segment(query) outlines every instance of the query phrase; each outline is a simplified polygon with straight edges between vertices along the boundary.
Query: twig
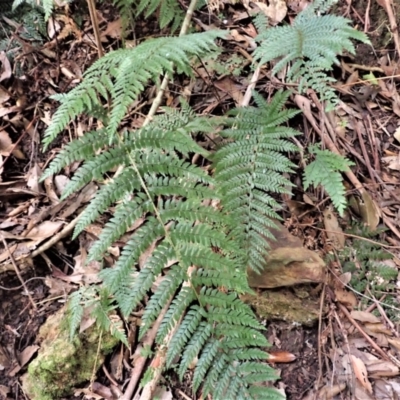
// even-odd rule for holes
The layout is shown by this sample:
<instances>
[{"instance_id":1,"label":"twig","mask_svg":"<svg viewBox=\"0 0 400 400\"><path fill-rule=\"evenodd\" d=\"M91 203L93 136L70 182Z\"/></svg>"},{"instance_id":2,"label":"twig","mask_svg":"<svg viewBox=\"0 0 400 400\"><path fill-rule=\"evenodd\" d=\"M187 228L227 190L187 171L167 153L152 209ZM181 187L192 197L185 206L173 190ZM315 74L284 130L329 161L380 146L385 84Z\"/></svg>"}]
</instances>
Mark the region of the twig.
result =
<instances>
[{"instance_id":1,"label":"twig","mask_svg":"<svg viewBox=\"0 0 400 400\"><path fill-rule=\"evenodd\" d=\"M95 4L95 0L87 0L88 7L89 9L90 17L93 28L95 38L98 51L98 54L99 58L103 57L104 53L100 37L99 25L97 17L96 9Z\"/></svg>"},{"instance_id":2,"label":"twig","mask_svg":"<svg viewBox=\"0 0 400 400\"><path fill-rule=\"evenodd\" d=\"M369 335L367 335L360 325L356 322L350 314L346 307L340 303L338 303L339 308L341 309L348 319L353 325L371 345L386 361L392 362L392 361L386 353L371 339Z\"/></svg>"},{"instance_id":3,"label":"twig","mask_svg":"<svg viewBox=\"0 0 400 400\"><path fill-rule=\"evenodd\" d=\"M156 354L150 367L152 370L151 379L144 387L141 395L139 400L152 400L155 389L160 378L166 362L166 351L169 347L169 343L174 335L184 315L182 315L168 334L164 339L162 344L159 348ZM191 286L190 279L192 274L196 268L192 265L188 270L188 280L183 283L182 287Z\"/></svg>"},{"instance_id":4,"label":"twig","mask_svg":"<svg viewBox=\"0 0 400 400\"><path fill-rule=\"evenodd\" d=\"M133 357L135 359L134 366L132 370L130 380L128 385L123 395L119 400L130 400L142 374L147 358L141 354L143 347L147 346L151 347L153 344L157 333L163 319L170 305L172 298L171 298L166 305L165 305L150 331L146 335L143 341L143 346L137 346L136 350Z\"/></svg>"},{"instance_id":5,"label":"twig","mask_svg":"<svg viewBox=\"0 0 400 400\"><path fill-rule=\"evenodd\" d=\"M31 254L31 257L35 257L40 254L47 250L55 244L60 240L66 236L73 230L79 219L81 215L80 213L78 216L62 229L59 233L54 236L48 241L46 242L37 249Z\"/></svg>"},{"instance_id":6,"label":"twig","mask_svg":"<svg viewBox=\"0 0 400 400\"><path fill-rule=\"evenodd\" d=\"M358 136L359 142L362 152L366 165L368 171L370 176L373 183L376 184L375 175L372 168L370 161L362 135L358 121L354 118L352 118L352 121L354 125L355 130Z\"/></svg>"},{"instance_id":7,"label":"twig","mask_svg":"<svg viewBox=\"0 0 400 400\"><path fill-rule=\"evenodd\" d=\"M398 54L398 57L400 57L400 42L399 38L397 22L396 23L396 18L394 15L390 0L383 0L383 7L385 10L388 16L389 21L391 30L395 44L396 50Z\"/></svg>"},{"instance_id":8,"label":"twig","mask_svg":"<svg viewBox=\"0 0 400 400\"><path fill-rule=\"evenodd\" d=\"M11 252L5 239L4 238L3 234L0 233L0 236L4 246L9 255L11 262L20 281L32 305L36 311L37 307L26 285L26 284L21 275L17 265Z\"/></svg>"},{"instance_id":9,"label":"twig","mask_svg":"<svg viewBox=\"0 0 400 400\"><path fill-rule=\"evenodd\" d=\"M241 106L241 107L245 107L249 105L250 100L252 96L252 92L258 80L260 73L260 67L256 67L258 68L255 70L250 82L249 86L248 86L242 101Z\"/></svg>"}]
</instances>

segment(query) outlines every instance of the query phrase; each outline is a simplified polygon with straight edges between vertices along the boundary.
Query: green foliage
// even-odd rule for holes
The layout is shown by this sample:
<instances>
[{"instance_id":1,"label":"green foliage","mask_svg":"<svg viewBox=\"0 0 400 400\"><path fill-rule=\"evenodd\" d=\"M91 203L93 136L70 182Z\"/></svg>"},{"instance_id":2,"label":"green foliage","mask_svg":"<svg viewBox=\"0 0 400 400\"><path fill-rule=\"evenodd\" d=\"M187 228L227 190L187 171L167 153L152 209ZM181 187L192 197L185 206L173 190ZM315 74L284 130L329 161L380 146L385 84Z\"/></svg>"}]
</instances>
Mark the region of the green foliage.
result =
<instances>
[{"instance_id":1,"label":"green foliage","mask_svg":"<svg viewBox=\"0 0 400 400\"><path fill-rule=\"evenodd\" d=\"M90 311L90 316L95 319L98 327L102 330L108 332L117 339L128 346L128 342L123 327L121 319L115 314L116 305L106 288L98 286L90 286L88 287L82 287L77 291L71 294L67 307L67 315L70 339L72 340L75 334L78 329L84 314L85 309Z\"/></svg>"},{"instance_id":2,"label":"green foliage","mask_svg":"<svg viewBox=\"0 0 400 400\"><path fill-rule=\"evenodd\" d=\"M259 362L266 360L267 354L255 349L269 344L259 332L263 328L257 321L249 307L239 300L236 293L249 291L246 281L246 270L236 242L228 233L233 223L230 216L204 204L217 197L218 193L211 188L216 184L202 169L187 162L187 155L195 153L209 155L191 137L196 134L216 129L212 120L197 117L187 104L183 103L181 112L166 109L165 115L157 117L146 127L125 134L110 144L106 130L101 131L96 142L93 133L68 145L48 168L54 174L68 162L82 156L85 160L66 189L67 195L93 179L102 179L103 174L116 164L126 166L121 174L103 185L81 217L75 235L112 204L118 204L114 214L106 225L97 242L90 248L88 260L100 259L108 247L126 233L138 218L146 216L145 222L133 232L114 267L100 272L104 283L90 300L81 297L86 293L73 294L70 305L72 330L76 329L82 310L82 301L91 307L101 326L105 328L111 324L106 318L108 310L113 310L116 304L126 318L149 294L159 274L164 276L150 297L142 319L141 336L150 328L169 299L173 299L161 324L156 340L160 344L177 323L178 328L167 351L168 367L177 356L182 354L177 373L182 377L195 357L199 357L197 390L203 378L224 383L216 386L223 399L231 391L233 382L238 386L238 399L250 395L250 391L257 378L277 379L270 366ZM226 369L215 373L213 365L222 354L225 358L227 366L233 375L226 376ZM153 245L157 244L140 269L136 269L140 257ZM245 368L250 363L258 365L252 373ZM82 142L81 152L74 155L78 142ZM122 334L118 329L113 329L112 334ZM189 267L197 267L193 272L189 272ZM219 291L223 286L228 292ZM212 344L214 351L208 351ZM214 350L218 342L218 352ZM180 321L188 308L186 316Z\"/></svg>"},{"instance_id":3,"label":"green foliage","mask_svg":"<svg viewBox=\"0 0 400 400\"><path fill-rule=\"evenodd\" d=\"M334 64L339 64L337 56L342 54L346 51L352 54L356 53L351 39L355 39L368 44L369 40L365 34L354 29L350 25L351 21L345 18L333 15L322 15L338 0L316 0L298 15L290 26L272 27L261 32L256 39L260 44L254 52L254 57L257 62L264 64L275 59L280 59L271 70L275 74L288 66L286 77L290 82L299 82L299 92L303 93L310 87L319 94L321 100L326 102L328 110L333 108L338 101L334 89L329 85L336 80L326 74ZM261 23L257 20L258 27L262 27Z\"/></svg>"},{"instance_id":4,"label":"green foliage","mask_svg":"<svg viewBox=\"0 0 400 400\"><path fill-rule=\"evenodd\" d=\"M17 37L29 42L33 46L39 46L43 43L43 39L46 35L46 26L44 18L44 12L42 8L35 5L34 3L30 4L23 4L15 10L11 1L7 1L0 4L0 16L8 17L6 19L0 18L0 52L4 51L9 60L13 61L19 54L23 52L21 42ZM23 74L22 67L23 63L17 61L14 67L17 76ZM16 26L18 26L18 37L15 34ZM28 69L30 65L24 65L24 69Z\"/></svg>"},{"instance_id":5,"label":"green foliage","mask_svg":"<svg viewBox=\"0 0 400 400\"><path fill-rule=\"evenodd\" d=\"M346 206L345 189L340 172L346 172L353 163L342 156L334 153L328 150L322 150L317 146L309 146L309 152L315 156L315 160L306 166L303 180L304 190L307 190L310 185L322 185L323 187L331 198L333 204L342 216Z\"/></svg>"},{"instance_id":6,"label":"green foliage","mask_svg":"<svg viewBox=\"0 0 400 400\"><path fill-rule=\"evenodd\" d=\"M14 0L12 4L13 11L14 10L16 10L20 5L27 4L33 7L40 5L43 11L45 16L45 20L49 19L52 13L54 8L55 0L40 0L40 3L36 0Z\"/></svg>"},{"instance_id":7,"label":"green foliage","mask_svg":"<svg viewBox=\"0 0 400 400\"><path fill-rule=\"evenodd\" d=\"M347 232L360 237L360 239L353 239L352 245L346 248L339 254L343 267L343 272L351 272L352 276L350 285L359 292L364 292L367 288L374 294L379 291L388 292L395 289L395 285L394 280L396 280L398 274L398 270L386 262L394 257L388 252L378 243L372 243L369 239L386 245L378 236L380 232L369 232L366 228L356 225ZM375 296L380 297L378 293Z\"/></svg>"},{"instance_id":8,"label":"green foliage","mask_svg":"<svg viewBox=\"0 0 400 400\"><path fill-rule=\"evenodd\" d=\"M159 24L160 28L162 29L171 24L171 31L174 32L179 28L184 18L184 14L177 0L114 0L114 4L120 9L122 15L129 15L133 14L136 18L142 15L146 18L148 18L156 13L158 14Z\"/></svg>"},{"instance_id":9,"label":"green foliage","mask_svg":"<svg viewBox=\"0 0 400 400\"><path fill-rule=\"evenodd\" d=\"M218 31L210 31L205 33L193 34L180 37L161 38L147 41L132 49L124 49L111 52L93 64L85 73L82 83L65 95L52 96L60 101L61 105L53 116L52 124L46 131L43 142L46 148L71 120L80 114L85 113L91 114L92 110L96 110L108 99L111 104L109 112L109 120L106 129L111 144L121 121L125 115L129 107L137 98L147 83L152 79L155 83L159 76L167 72L172 73L174 64L178 73L191 74L190 61L191 57L196 56L200 57L211 52L215 47L214 40L223 34ZM118 161L115 165L122 164Z\"/></svg>"},{"instance_id":10,"label":"green foliage","mask_svg":"<svg viewBox=\"0 0 400 400\"><path fill-rule=\"evenodd\" d=\"M273 219L281 219L277 213L280 205L269 193L288 193L292 183L282 174L292 172L295 166L282 152L298 151L296 147L286 139L299 134L296 130L281 125L299 112L295 110L282 110L290 92L278 92L269 104L258 94L254 92L254 97L258 107L249 107L236 109L231 112L232 117L227 120L228 128L219 133L230 140L213 157L216 169L215 176L222 193L224 211L234 216L235 225L233 233L246 253L244 264L255 270L262 269L267 251L265 237L269 235L269 228L274 227Z\"/></svg>"}]
</instances>

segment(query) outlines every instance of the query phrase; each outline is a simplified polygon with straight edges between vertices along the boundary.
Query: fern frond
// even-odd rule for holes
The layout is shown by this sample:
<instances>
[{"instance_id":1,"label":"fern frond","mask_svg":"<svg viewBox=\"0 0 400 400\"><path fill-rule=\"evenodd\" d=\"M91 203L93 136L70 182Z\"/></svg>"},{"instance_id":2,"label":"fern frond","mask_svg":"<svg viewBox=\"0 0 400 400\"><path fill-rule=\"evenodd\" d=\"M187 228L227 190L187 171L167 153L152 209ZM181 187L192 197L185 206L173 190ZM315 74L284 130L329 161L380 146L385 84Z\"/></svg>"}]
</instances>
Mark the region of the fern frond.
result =
<instances>
[{"instance_id":1,"label":"fern frond","mask_svg":"<svg viewBox=\"0 0 400 400\"><path fill-rule=\"evenodd\" d=\"M296 151L296 147L284 139L299 134L294 130L276 125L283 123L298 112L291 110L282 110L283 105L288 96L288 92L278 92L269 105L257 93L255 97L261 108L250 107L232 112L236 118L229 119L228 125L233 126L220 134L235 140L216 152L213 160L216 168L215 177L221 188L222 194L222 203L225 211L229 214L235 215L238 228L238 239L247 251L247 261L250 268L257 270L261 268L267 251L265 237L265 233L270 227L274 226L273 219L280 219L276 211L280 205L267 193L285 193L291 185L290 181L283 177L283 173L293 171L294 165L285 155L278 153L282 150L291 151Z\"/></svg>"},{"instance_id":2,"label":"fern frond","mask_svg":"<svg viewBox=\"0 0 400 400\"><path fill-rule=\"evenodd\" d=\"M187 344L182 356L178 371L178 374L181 380L182 380L185 373L194 359L199 354L201 350L205 345L208 340L211 336L212 332L212 326L206 322L201 322Z\"/></svg>"},{"instance_id":3,"label":"fern frond","mask_svg":"<svg viewBox=\"0 0 400 400\"><path fill-rule=\"evenodd\" d=\"M316 186L321 184L331 198L333 204L338 211L340 215L342 215L346 206L345 189L340 172L346 172L353 163L343 157L328 150L322 150L315 146L308 148L312 154L315 154L315 160L305 167L303 183L306 191L311 184Z\"/></svg>"},{"instance_id":4,"label":"fern frond","mask_svg":"<svg viewBox=\"0 0 400 400\"><path fill-rule=\"evenodd\" d=\"M55 174L62 170L65 167L76 161L86 160L92 158L98 150L109 144L109 139L104 130L97 131L86 132L85 135L78 139L70 142L62 149L52 161L39 180L43 181L50 176ZM116 144L118 140L118 136L114 136L111 145Z\"/></svg>"},{"instance_id":5,"label":"fern frond","mask_svg":"<svg viewBox=\"0 0 400 400\"><path fill-rule=\"evenodd\" d=\"M177 295L172 302L161 324L160 328L157 333L156 340L158 344L162 343L167 334L172 330L175 325L179 320L185 311L189 306L196 298L196 296L193 287L183 286ZM198 326L202 325L200 323Z\"/></svg>"},{"instance_id":6,"label":"fern frond","mask_svg":"<svg viewBox=\"0 0 400 400\"><path fill-rule=\"evenodd\" d=\"M106 130L111 138L116 133L117 129L129 106L133 103L148 81L156 81L159 76L167 72L172 72L172 65L176 66L178 72L191 73L190 64L191 57L196 56L201 57L215 49L214 40L223 34L218 31L209 31L204 33L198 33L177 37L161 38L147 41L132 49L124 49L109 53L92 65L87 71L81 84L64 96L63 101L53 117L52 122L45 133L43 142L46 149L49 145L68 123L78 115L91 110L98 102L98 97L104 97L109 93L111 102L110 118Z\"/></svg>"},{"instance_id":7,"label":"fern frond","mask_svg":"<svg viewBox=\"0 0 400 400\"><path fill-rule=\"evenodd\" d=\"M356 40L366 43L370 43L368 37L350 26L351 21L345 18L333 15L319 15L326 12L335 1L317 1L298 14L291 26L284 26L269 28L258 35L256 39L260 44L254 52L255 61L262 65L275 59L279 59L272 70L274 75L291 63L292 67L288 70L287 79L294 82L299 81L300 93L311 87L327 102L327 107L332 108L337 101L335 94L329 83L335 81L327 76L327 72L331 69L333 64L339 64L338 55L342 55L346 51L354 55L355 50L352 40Z\"/></svg>"},{"instance_id":8,"label":"fern frond","mask_svg":"<svg viewBox=\"0 0 400 400\"><path fill-rule=\"evenodd\" d=\"M183 349L194 333L197 329L200 323L205 316L205 313L203 309L197 305L193 305L187 312L171 341L169 346L167 350L166 359L166 367L170 368L176 356L181 354Z\"/></svg>"},{"instance_id":9,"label":"fern frond","mask_svg":"<svg viewBox=\"0 0 400 400\"><path fill-rule=\"evenodd\" d=\"M81 215L79 220L74 230L73 238L74 238L87 226L91 223L96 220L96 218L106 211L110 205L119 200L125 198L125 196L140 188L140 181L133 178L135 172L130 168L125 168L122 173L111 181L101 187L101 188Z\"/></svg>"},{"instance_id":10,"label":"fern frond","mask_svg":"<svg viewBox=\"0 0 400 400\"><path fill-rule=\"evenodd\" d=\"M83 316L84 309L82 305L81 306L82 292L79 290L72 293L69 298L67 306L69 332L69 334L71 341L74 336L79 326Z\"/></svg>"}]
</instances>

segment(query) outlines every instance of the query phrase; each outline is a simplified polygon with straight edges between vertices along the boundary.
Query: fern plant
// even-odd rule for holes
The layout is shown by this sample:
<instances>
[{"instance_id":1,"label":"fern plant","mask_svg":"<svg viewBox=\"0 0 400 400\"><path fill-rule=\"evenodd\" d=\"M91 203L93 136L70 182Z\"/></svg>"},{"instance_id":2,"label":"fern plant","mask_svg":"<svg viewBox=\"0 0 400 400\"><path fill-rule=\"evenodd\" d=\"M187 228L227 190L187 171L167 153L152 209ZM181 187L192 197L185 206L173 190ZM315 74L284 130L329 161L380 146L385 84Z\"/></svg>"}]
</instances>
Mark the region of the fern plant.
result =
<instances>
[{"instance_id":1,"label":"fern plant","mask_svg":"<svg viewBox=\"0 0 400 400\"><path fill-rule=\"evenodd\" d=\"M364 239L369 239L376 240L377 236L383 232L371 232L359 225L354 225L348 232L361 238L352 240L352 246L345 249L340 252L339 256L342 262L344 272L349 272L353 275L350 283L358 292L364 292L368 287L373 293L381 291L388 292L395 289L395 285L394 281L397 277L399 271L386 262L394 257L390 253L383 249L381 245Z\"/></svg>"},{"instance_id":2,"label":"fern plant","mask_svg":"<svg viewBox=\"0 0 400 400\"><path fill-rule=\"evenodd\" d=\"M121 15L127 16L133 14L136 18L143 14L145 18L148 18L155 13L158 12L159 27L162 29L171 24L171 31L174 32L180 27L184 18L184 13L177 0L113 0L114 4L120 9Z\"/></svg>"},{"instance_id":3,"label":"fern plant","mask_svg":"<svg viewBox=\"0 0 400 400\"><path fill-rule=\"evenodd\" d=\"M15 24L19 24L18 36L24 40L28 41L34 46L43 44L44 37L46 36L46 27L43 9L33 4L23 4L15 10L13 7L13 1L9 1L1 2L0 7L0 15L8 18L0 18L0 52L4 51L9 60L13 61L22 51L21 41L16 38L14 34L15 28ZM16 75L22 75L23 72L21 67L23 63L17 60L13 70L16 71ZM28 64L23 67L29 69Z\"/></svg>"},{"instance_id":4,"label":"fern plant","mask_svg":"<svg viewBox=\"0 0 400 400\"><path fill-rule=\"evenodd\" d=\"M40 0L40 3L36 0L14 0L13 2L11 1L13 10L16 11L18 10L20 13L20 9L19 6L25 4L27 4L33 7L37 7L40 6L43 11L45 16L45 20L49 19L52 13L54 8L55 0Z\"/></svg>"},{"instance_id":5,"label":"fern plant","mask_svg":"<svg viewBox=\"0 0 400 400\"><path fill-rule=\"evenodd\" d=\"M278 378L272 368L265 363L268 354L259 349L269 344L261 332L262 328L249 307L238 298L238 294L248 292L244 257L232 229L235 223L233 216L207 204L220 198L215 181L204 170L188 162L189 154L197 153L206 158L210 155L193 140L192 135L215 131L217 120L196 116L187 104L183 103L180 112L167 109L165 115L156 117L149 125L133 132L118 132L117 128L129 105L139 93L147 81L166 71L171 72L171 60L182 71L189 71L190 57L194 55L200 56L213 50L213 41L220 33L208 32L179 38L159 39L139 46L134 49L116 52L100 60L87 72L85 80L67 95L61 97L62 103L45 135L46 147L71 118L85 111L90 113L101 105L100 99L110 98L109 118L104 118L104 129L90 133L67 145L49 167L42 179L58 171L75 160L85 159L64 192L64 198L93 179L102 180L105 173L115 166L124 165L123 172L103 185L82 215L74 233L75 237L88 224L92 222L112 204L117 204L116 210L88 254L88 260L100 260L110 245L124 235L138 218L145 216L146 222L131 235L114 267L101 271L106 299L111 295L115 302L96 307L104 315L103 311L117 306L125 318L147 297L158 276L163 276L160 284L150 297L143 316L140 337L144 334L153 323L168 300L173 298L157 335L157 343L161 344L170 331L175 331L167 351L167 367L171 367L176 357L181 355L177 373L182 378L194 358L199 357L193 379L194 391L201 389L204 397L212 392L215 399L276 399L282 397L274 391L259 387L255 383ZM77 328L82 311L82 302L92 307L99 293L90 296L84 291L74 295L69 307L72 332ZM120 329L110 323L109 319L98 317L97 321L103 329L108 329L123 340ZM154 243L154 248L141 269L137 270L138 259Z\"/></svg>"},{"instance_id":6,"label":"fern plant","mask_svg":"<svg viewBox=\"0 0 400 400\"><path fill-rule=\"evenodd\" d=\"M42 180L75 161L84 161L62 194L64 199L93 180L104 183L81 216L74 233L75 237L113 204L117 207L88 254L88 260L100 260L109 247L128 232L135 221L142 217L146 221L132 233L115 265L101 271L102 285L99 289L82 289L74 294L69 304L71 335L77 327L84 307L92 307L101 328L109 330L122 341L126 340L117 319L106 317L116 306L125 318L148 296L140 331L140 337L151 327L165 305L172 299L157 335L156 343L161 344L171 332L172 338L166 352L167 367L171 367L178 356L177 370L181 379L194 359L198 358L193 377L193 388L204 397L211 393L215 399L276 399L281 397L276 391L259 386L259 382L277 379L276 373L264 362L268 355L260 349L268 345L260 325L250 308L240 300L239 294L249 292L246 276L247 265L256 270L262 268L267 249L265 239L278 216L279 202L273 196L287 191L291 184L283 175L292 172L294 167L285 154L297 149L288 139L299 133L283 125L298 111L283 109L289 93L279 91L269 104L255 92L256 107L236 109L225 119L198 117L183 100L180 111L165 108L165 114L157 116L148 125L134 131L121 130L121 123L129 108L149 82L157 83L161 75L174 72L191 74L191 59L209 57L216 49L215 40L222 36L221 32L209 31L205 33L149 40L134 48L111 52L90 67L79 85L67 94L53 96L61 103L44 135L43 143L46 149L72 119L85 113L101 121L102 128L88 133L67 145L52 162ZM280 65L293 61L294 71L310 61L323 72L330 67L329 59L322 65L321 56L329 55L333 61L339 52L351 49L348 39L357 37L346 21L329 23L334 32L345 30L336 36L340 43L329 49L330 41L317 41L317 55L307 54L316 34L313 28L320 26L314 5L300 17L296 27L304 43L287 27L276 34L267 29L255 56L261 63L284 55L276 49L277 36L284 32L284 39L295 41L288 46L288 55ZM220 133L227 141L214 155L197 144L193 138L216 130L221 123L225 128ZM213 162L214 176L188 161L193 153ZM323 162L333 171L340 171L340 164L314 149L317 162ZM138 10L150 13L163 4L156 0L141 0ZM324 176L313 174L312 168L306 171L307 183L326 184ZM123 166L111 179L104 180L105 173L118 166ZM118 1L118 6L131 7L132 0ZM323 12L330 1L316 1ZM273 44L271 56L266 54L269 39ZM342 208L341 193L333 200ZM139 269L139 260L145 253L147 257ZM151 292L156 280L159 285Z\"/></svg>"},{"instance_id":7,"label":"fern plant","mask_svg":"<svg viewBox=\"0 0 400 400\"><path fill-rule=\"evenodd\" d=\"M340 172L346 172L353 163L342 156L334 153L328 150L322 150L317 146L308 146L309 153L315 155L315 160L307 165L304 172L304 178L303 180L304 190L308 189L310 185L322 185L331 198L333 204L341 216L342 216L347 204L345 196L345 189Z\"/></svg>"},{"instance_id":8,"label":"fern plant","mask_svg":"<svg viewBox=\"0 0 400 400\"><path fill-rule=\"evenodd\" d=\"M255 39L260 43L254 52L254 57L257 62L263 64L279 58L272 70L273 75L287 67L286 78L290 81L299 83L299 93L305 92L309 87L317 92L321 101L326 101L327 110L333 109L338 100L334 90L330 85L336 81L326 73L339 63L337 56L343 54L344 50L354 55L355 49L351 39L355 39L365 43L370 43L368 37L362 32L356 30L350 26L351 21L345 18L333 15L320 15L327 12L338 0L316 0L295 17L292 25L266 28L260 17L255 21L260 33Z\"/></svg>"}]
</instances>

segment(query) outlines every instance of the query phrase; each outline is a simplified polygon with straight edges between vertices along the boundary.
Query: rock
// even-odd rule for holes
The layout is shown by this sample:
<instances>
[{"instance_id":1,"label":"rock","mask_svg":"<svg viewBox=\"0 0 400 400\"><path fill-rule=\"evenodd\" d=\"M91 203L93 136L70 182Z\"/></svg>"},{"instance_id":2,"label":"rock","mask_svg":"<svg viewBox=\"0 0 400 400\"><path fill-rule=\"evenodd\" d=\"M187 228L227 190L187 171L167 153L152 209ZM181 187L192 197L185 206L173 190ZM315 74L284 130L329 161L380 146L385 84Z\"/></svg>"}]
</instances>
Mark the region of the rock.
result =
<instances>
[{"instance_id":1,"label":"rock","mask_svg":"<svg viewBox=\"0 0 400 400\"><path fill-rule=\"evenodd\" d=\"M65 320L64 310L63 308L55 314L49 317L45 323L40 329L37 341L42 341L37 358L30 363L28 371L22 378L24 391L31 400L53 400L69 395L75 386L90 380L96 365L96 372L103 362L106 354L110 352L119 341L106 332L100 333L99 329L94 325L70 341L67 330L62 326Z\"/></svg>"},{"instance_id":2,"label":"rock","mask_svg":"<svg viewBox=\"0 0 400 400\"><path fill-rule=\"evenodd\" d=\"M273 288L308 283L321 283L325 281L326 271L326 264L316 252L304 248L300 239L290 234L284 226L277 223L278 229L271 230L271 234L277 239L273 241L266 239L270 247L264 268L260 274L252 270L248 269L248 278L249 286L255 288Z\"/></svg>"},{"instance_id":3,"label":"rock","mask_svg":"<svg viewBox=\"0 0 400 400\"><path fill-rule=\"evenodd\" d=\"M252 306L258 317L268 320L279 320L298 325L313 326L318 320L320 312L318 297L304 296L298 296L297 293L293 293L290 289L278 289L273 290L266 290L255 295L245 295L241 297L243 301Z\"/></svg>"}]
</instances>

